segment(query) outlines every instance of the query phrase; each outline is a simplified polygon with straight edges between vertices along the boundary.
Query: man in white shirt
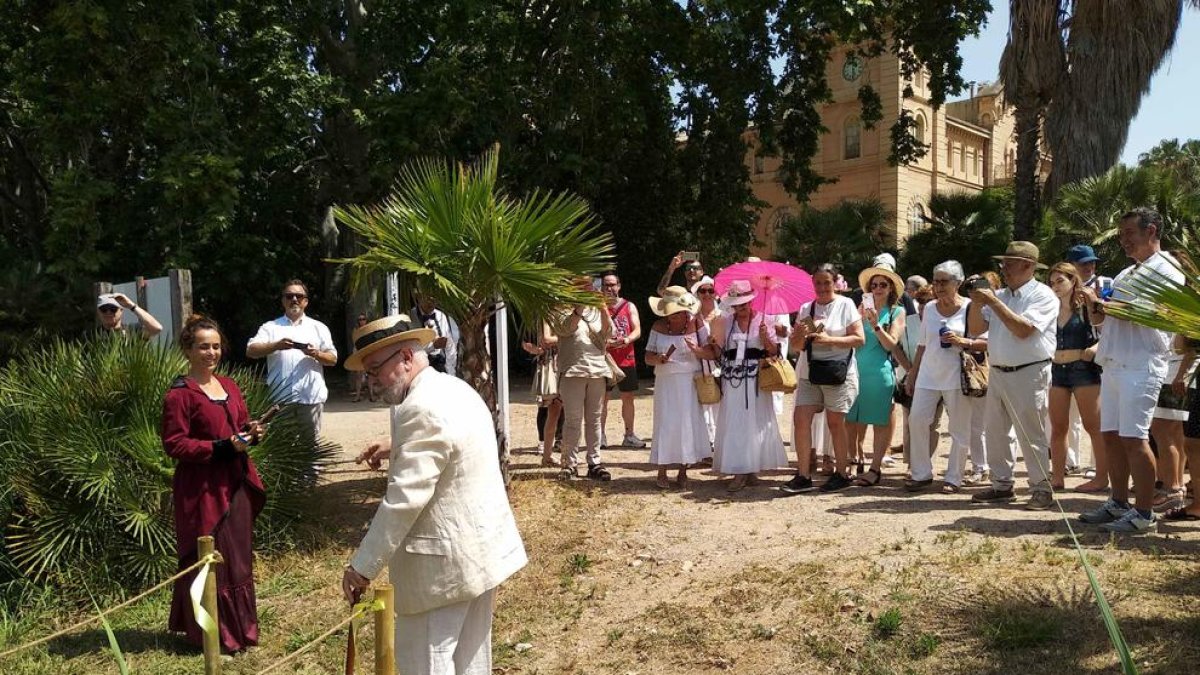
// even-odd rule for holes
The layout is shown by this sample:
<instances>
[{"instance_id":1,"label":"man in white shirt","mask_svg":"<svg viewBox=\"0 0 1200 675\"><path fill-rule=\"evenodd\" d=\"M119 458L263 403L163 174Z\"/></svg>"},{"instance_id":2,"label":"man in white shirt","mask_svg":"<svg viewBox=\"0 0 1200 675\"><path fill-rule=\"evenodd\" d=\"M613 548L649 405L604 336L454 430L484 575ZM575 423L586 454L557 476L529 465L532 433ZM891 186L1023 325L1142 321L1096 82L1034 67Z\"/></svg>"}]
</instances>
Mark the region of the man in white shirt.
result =
<instances>
[{"instance_id":1,"label":"man in white shirt","mask_svg":"<svg viewBox=\"0 0 1200 675\"><path fill-rule=\"evenodd\" d=\"M415 293L417 305L412 308L411 316L426 327L434 331L436 337L426 348L431 367L440 372L458 376L458 350L461 339L461 333L456 321L435 305L435 300L429 295Z\"/></svg>"},{"instance_id":2,"label":"man in white shirt","mask_svg":"<svg viewBox=\"0 0 1200 675\"><path fill-rule=\"evenodd\" d=\"M1050 461L1046 426L1051 365L1056 346L1056 325L1060 301L1050 288L1034 278L1035 269L1046 267L1038 262L1038 248L1030 242L1014 241L999 259L1006 287L994 294L990 288L971 287L968 314L968 329L972 335L988 334L989 378L985 417L987 458L992 474L992 487L973 495L974 503L1010 502L1014 500L1013 477L1015 457L1007 436L1010 428L1015 428L1026 465L1031 493L1026 509L1046 510L1054 503L1049 478Z\"/></svg>"},{"instance_id":3,"label":"man in white shirt","mask_svg":"<svg viewBox=\"0 0 1200 675\"><path fill-rule=\"evenodd\" d=\"M1104 315L1104 304L1090 288L1084 288L1089 302L1093 302L1093 320L1103 326L1096 360L1104 369L1101 384L1101 422L1112 492L1110 498L1098 509L1080 515L1083 522L1103 525L1102 529L1113 532L1138 533L1157 530L1157 523L1152 510L1155 493L1156 463L1148 442L1149 430L1160 390L1167 372L1172 340L1170 333ZM1135 261L1114 278L1112 301L1138 302L1139 284L1158 275L1182 284L1184 276L1172 257L1161 249L1162 218L1158 213L1149 208L1138 208L1125 214L1119 221L1118 235L1123 251ZM1129 505L1129 483L1131 476L1136 490L1135 509Z\"/></svg>"},{"instance_id":4,"label":"man in white shirt","mask_svg":"<svg viewBox=\"0 0 1200 675\"><path fill-rule=\"evenodd\" d=\"M256 335L249 340L245 354L252 359L267 358L269 386L282 393L283 399L296 407L298 416L312 434L314 443L320 432L323 404L327 399L328 391L323 378L323 367L336 365L338 356L329 330L323 323L305 315L309 300L307 287L301 280L293 279L285 284L281 293L281 302L285 313L281 317L261 325Z\"/></svg>"}]
</instances>

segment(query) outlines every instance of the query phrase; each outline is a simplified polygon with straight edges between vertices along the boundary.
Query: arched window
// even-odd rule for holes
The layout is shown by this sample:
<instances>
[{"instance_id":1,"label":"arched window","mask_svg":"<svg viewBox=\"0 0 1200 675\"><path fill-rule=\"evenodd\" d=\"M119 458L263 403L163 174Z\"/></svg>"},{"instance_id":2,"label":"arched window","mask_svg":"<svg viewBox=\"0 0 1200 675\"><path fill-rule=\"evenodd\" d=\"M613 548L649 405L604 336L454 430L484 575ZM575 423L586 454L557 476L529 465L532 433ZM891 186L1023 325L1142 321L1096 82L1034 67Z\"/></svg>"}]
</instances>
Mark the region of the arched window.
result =
<instances>
[{"instance_id":1,"label":"arched window","mask_svg":"<svg viewBox=\"0 0 1200 675\"><path fill-rule=\"evenodd\" d=\"M925 142L926 127L926 120L923 113L918 112L915 119L915 136L917 141L923 143Z\"/></svg>"},{"instance_id":2,"label":"arched window","mask_svg":"<svg viewBox=\"0 0 1200 675\"><path fill-rule=\"evenodd\" d=\"M861 157L861 139L862 125L860 120L855 116L847 119L844 126L844 159L854 159Z\"/></svg>"},{"instance_id":3,"label":"arched window","mask_svg":"<svg viewBox=\"0 0 1200 675\"><path fill-rule=\"evenodd\" d=\"M914 197L909 206L908 218L909 230L910 235L918 232L925 228L927 224L925 220L925 210L919 199Z\"/></svg>"},{"instance_id":4,"label":"arched window","mask_svg":"<svg viewBox=\"0 0 1200 675\"><path fill-rule=\"evenodd\" d=\"M991 127L994 123L994 119L991 113L984 113L981 117L981 126L987 127Z\"/></svg>"}]
</instances>

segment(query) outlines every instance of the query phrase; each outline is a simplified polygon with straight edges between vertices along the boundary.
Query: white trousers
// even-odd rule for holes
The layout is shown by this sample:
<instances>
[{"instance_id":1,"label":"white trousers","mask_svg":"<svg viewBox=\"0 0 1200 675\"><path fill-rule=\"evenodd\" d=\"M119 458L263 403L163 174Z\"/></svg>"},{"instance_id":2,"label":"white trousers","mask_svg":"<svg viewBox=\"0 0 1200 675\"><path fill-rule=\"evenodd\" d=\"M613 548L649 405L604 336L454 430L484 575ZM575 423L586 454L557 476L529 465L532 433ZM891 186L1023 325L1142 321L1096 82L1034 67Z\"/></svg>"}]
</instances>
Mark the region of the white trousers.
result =
<instances>
[{"instance_id":1,"label":"white trousers","mask_svg":"<svg viewBox=\"0 0 1200 675\"><path fill-rule=\"evenodd\" d=\"M934 474L931 455L927 451L931 442L931 424L937 411L939 402L943 403L948 419L948 431L951 437L951 447L945 482L955 485L961 485L969 444L971 421L971 408L967 397L963 396L960 389L940 390L917 388L914 392L913 401L909 414L911 443L912 449L909 460L913 480L931 480Z\"/></svg>"},{"instance_id":2,"label":"white trousers","mask_svg":"<svg viewBox=\"0 0 1200 675\"><path fill-rule=\"evenodd\" d=\"M1031 491L1038 492L1050 490L1049 476L1050 464L1047 428L1048 410L1048 394L1051 365L1046 363L1007 373L1003 372L994 367L990 368L987 401L987 454L992 476L993 489L1010 491L1013 487L1016 456L1013 447L1008 443L1009 429L1015 431L1025 462Z\"/></svg>"},{"instance_id":3,"label":"white trousers","mask_svg":"<svg viewBox=\"0 0 1200 675\"><path fill-rule=\"evenodd\" d=\"M990 470L987 457L985 431L986 427L986 397L966 398L971 411L970 456L973 469L978 473Z\"/></svg>"},{"instance_id":4,"label":"white trousers","mask_svg":"<svg viewBox=\"0 0 1200 675\"><path fill-rule=\"evenodd\" d=\"M406 675L490 675L492 670L491 649L491 629L495 588L473 599L413 615L397 615L395 626L395 648L397 672Z\"/></svg>"}]
</instances>

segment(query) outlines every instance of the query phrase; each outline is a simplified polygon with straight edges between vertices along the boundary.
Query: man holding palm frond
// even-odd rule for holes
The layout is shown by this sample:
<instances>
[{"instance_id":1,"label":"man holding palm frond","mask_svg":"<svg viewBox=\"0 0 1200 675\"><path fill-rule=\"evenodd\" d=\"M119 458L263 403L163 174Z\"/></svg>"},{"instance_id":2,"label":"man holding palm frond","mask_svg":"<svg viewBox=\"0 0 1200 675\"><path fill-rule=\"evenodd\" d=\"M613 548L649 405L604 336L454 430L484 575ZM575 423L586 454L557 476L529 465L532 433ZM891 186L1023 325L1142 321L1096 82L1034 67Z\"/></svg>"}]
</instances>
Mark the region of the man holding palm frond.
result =
<instances>
[{"instance_id":1,"label":"man holding palm frond","mask_svg":"<svg viewBox=\"0 0 1200 675\"><path fill-rule=\"evenodd\" d=\"M1156 463L1148 441L1149 430L1159 393L1167 372L1167 358L1171 352L1172 333L1104 314L1104 305L1090 288L1084 288L1088 303L1093 303L1092 325L1103 326L1096 360L1104 369L1101 386L1101 429L1104 435L1112 493L1110 498L1098 509L1080 514L1081 521L1100 525L1106 531L1122 533L1154 532L1158 526L1152 510L1155 495ZM1155 279L1181 284L1185 278L1176 261L1161 248L1162 218L1155 210L1140 207L1126 213L1120 218L1118 234L1121 247L1134 262L1115 277L1112 300L1123 303L1140 303L1139 286ZM1135 501L1132 507L1129 502L1129 478L1134 483Z\"/></svg>"}]
</instances>

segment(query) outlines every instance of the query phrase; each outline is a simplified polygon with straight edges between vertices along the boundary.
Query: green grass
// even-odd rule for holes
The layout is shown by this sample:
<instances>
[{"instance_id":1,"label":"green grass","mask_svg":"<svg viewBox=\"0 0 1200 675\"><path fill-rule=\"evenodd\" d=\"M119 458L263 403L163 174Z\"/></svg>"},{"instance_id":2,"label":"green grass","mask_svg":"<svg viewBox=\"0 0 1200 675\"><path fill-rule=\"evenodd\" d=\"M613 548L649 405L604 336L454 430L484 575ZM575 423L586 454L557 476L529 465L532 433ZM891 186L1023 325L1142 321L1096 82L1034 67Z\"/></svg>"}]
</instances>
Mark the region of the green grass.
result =
<instances>
[{"instance_id":1,"label":"green grass","mask_svg":"<svg viewBox=\"0 0 1200 675\"><path fill-rule=\"evenodd\" d=\"M903 624L903 616L901 612L898 608L892 607L887 610L876 618L873 626L874 634L881 639L888 639L898 633Z\"/></svg>"}]
</instances>

